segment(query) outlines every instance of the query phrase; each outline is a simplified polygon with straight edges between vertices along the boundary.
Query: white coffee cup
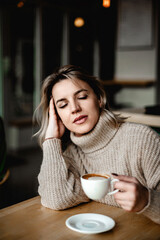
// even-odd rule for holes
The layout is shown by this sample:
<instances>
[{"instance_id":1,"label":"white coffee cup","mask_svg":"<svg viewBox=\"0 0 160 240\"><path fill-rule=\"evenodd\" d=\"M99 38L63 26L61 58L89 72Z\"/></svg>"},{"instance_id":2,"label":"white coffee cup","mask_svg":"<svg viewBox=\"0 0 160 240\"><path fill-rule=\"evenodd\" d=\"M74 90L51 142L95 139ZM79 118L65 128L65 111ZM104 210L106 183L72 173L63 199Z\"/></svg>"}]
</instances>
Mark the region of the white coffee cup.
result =
<instances>
[{"instance_id":1,"label":"white coffee cup","mask_svg":"<svg viewBox=\"0 0 160 240\"><path fill-rule=\"evenodd\" d=\"M119 191L118 189L114 190L113 190L114 188L113 183L119 181L118 179L110 179L112 178L108 175L102 174L95 174L90 173L92 174L86 174L82 176L81 177L81 183L83 190L88 197L89 198L93 200L99 200L105 196L106 195L110 195L114 194ZM112 192L111 190L112 188Z\"/></svg>"}]
</instances>

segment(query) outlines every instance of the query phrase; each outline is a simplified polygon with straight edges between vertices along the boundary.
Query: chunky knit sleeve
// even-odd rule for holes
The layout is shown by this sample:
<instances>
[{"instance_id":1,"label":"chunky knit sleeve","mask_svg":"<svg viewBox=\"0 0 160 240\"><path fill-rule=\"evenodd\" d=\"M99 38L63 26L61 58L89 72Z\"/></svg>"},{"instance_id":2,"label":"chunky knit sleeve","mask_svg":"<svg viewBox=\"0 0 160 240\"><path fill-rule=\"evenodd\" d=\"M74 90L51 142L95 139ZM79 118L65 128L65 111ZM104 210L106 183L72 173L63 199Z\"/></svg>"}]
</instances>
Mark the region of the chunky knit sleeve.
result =
<instances>
[{"instance_id":1,"label":"chunky knit sleeve","mask_svg":"<svg viewBox=\"0 0 160 240\"><path fill-rule=\"evenodd\" d=\"M84 173L84 170L79 158L77 166L76 162L72 157L78 158L78 152L76 156L76 150L73 149L72 156L65 157L62 153L61 144L61 139L51 139L47 140L43 144L43 161L41 167L40 172L38 176L39 186L38 191L41 197L41 203L46 207L57 210L61 210L77 205L82 202L86 202L90 200L85 196L81 187L80 180L80 175Z\"/></svg>"},{"instance_id":2,"label":"chunky knit sleeve","mask_svg":"<svg viewBox=\"0 0 160 240\"><path fill-rule=\"evenodd\" d=\"M148 207L143 210L142 213L153 221L160 224L160 137L150 129L149 128L146 132L145 136L143 139L143 143L141 151L142 151L142 167L144 176L146 180L147 186L149 190L150 199L149 202Z\"/></svg>"}]
</instances>

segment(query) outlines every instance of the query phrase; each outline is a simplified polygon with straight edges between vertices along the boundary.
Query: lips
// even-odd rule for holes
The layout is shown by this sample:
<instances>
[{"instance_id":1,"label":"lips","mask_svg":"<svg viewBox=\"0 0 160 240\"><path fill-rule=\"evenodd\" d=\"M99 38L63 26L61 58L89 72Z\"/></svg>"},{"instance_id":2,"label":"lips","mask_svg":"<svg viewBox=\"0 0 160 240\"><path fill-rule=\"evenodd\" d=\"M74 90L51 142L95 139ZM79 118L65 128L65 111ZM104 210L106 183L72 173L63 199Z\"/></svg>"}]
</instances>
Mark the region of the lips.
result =
<instances>
[{"instance_id":1,"label":"lips","mask_svg":"<svg viewBox=\"0 0 160 240\"><path fill-rule=\"evenodd\" d=\"M82 115L74 119L73 123L79 124L83 123L87 120L88 116L86 115Z\"/></svg>"}]
</instances>

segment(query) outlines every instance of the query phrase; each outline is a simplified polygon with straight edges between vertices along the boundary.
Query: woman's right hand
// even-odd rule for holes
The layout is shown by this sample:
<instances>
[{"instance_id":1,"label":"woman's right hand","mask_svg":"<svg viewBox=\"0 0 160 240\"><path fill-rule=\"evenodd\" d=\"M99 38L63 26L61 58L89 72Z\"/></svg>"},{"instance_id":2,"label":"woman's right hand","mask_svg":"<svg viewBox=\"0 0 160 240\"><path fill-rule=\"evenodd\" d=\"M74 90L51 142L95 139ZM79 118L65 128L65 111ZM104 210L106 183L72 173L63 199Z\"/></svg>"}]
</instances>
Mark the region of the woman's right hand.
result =
<instances>
[{"instance_id":1,"label":"woman's right hand","mask_svg":"<svg viewBox=\"0 0 160 240\"><path fill-rule=\"evenodd\" d=\"M50 138L61 138L63 135L65 131L65 127L61 120L57 115L55 109L55 108L53 100L53 96L50 101L49 108L49 121L47 129L45 136L45 139Z\"/></svg>"}]
</instances>

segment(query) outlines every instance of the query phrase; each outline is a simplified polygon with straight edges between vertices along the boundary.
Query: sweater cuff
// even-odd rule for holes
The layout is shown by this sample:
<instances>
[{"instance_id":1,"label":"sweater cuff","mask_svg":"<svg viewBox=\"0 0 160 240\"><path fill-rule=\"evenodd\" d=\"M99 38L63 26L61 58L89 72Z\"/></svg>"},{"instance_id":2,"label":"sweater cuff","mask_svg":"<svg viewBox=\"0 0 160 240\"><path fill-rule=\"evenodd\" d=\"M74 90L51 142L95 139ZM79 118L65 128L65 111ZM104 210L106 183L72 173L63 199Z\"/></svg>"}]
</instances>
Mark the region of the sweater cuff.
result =
<instances>
[{"instance_id":1,"label":"sweater cuff","mask_svg":"<svg viewBox=\"0 0 160 240\"><path fill-rule=\"evenodd\" d=\"M143 213L150 205L151 201L151 193L150 189L146 188L148 189L148 194L149 194L148 198L148 202L147 205L140 211L135 213L139 214Z\"/></svg>"},{"instance_id":2,"label":"sweater cuff","mask_svg":"<svg viewBox=\"0 0 160 240\"><path fill-rule=\"evenodd\" d=\"M141 213L145 216L149 218L156 223L160 224L160 200L159 202L160 196L160 191L156 191L152 189L149 189L149 204L148 202L147 206L141 211L137 213Z\"/></svg>"},{"instance_id":3,"label":"sweater cuff","mask_svg":"<svg viewBox=\"0 0 160 240\"><path fill-rule=\"evenodd\" d=\"M61 145L61 139L57 138L46 138L43 143L42 146L44 147L58 145L56 144Z\"/></svg>"},{"instance_id":4,"label":"sweater cuff","mask_svg":"<svg viewBox=\"0 0 160 240\"><path fill-rule=\"evenodd\" d=\"M56 137L48 137L50 138L46 138L45 137L44 142L47 140L54 139Z\"/></svg>"}]
</instances>

